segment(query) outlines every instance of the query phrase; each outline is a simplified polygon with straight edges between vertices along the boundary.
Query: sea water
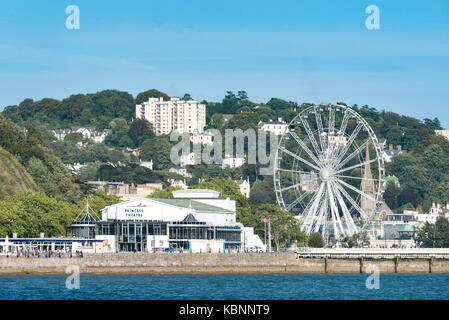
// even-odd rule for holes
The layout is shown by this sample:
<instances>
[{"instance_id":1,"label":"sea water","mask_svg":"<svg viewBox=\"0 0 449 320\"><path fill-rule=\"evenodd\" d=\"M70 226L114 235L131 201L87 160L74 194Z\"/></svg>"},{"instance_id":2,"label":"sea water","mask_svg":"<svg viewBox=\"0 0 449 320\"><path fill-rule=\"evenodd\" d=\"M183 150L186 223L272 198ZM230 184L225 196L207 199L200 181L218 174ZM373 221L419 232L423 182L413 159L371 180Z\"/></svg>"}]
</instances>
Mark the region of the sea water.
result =
<instances>
[{"instance_id":1,"label":"sea water","mask_svg":"<svg viewBox=\"0 0 449 320\"><path fill-rule=\"evenodd\" d=\"M191 275L117 274L81 274L79 280L79 289L67 289L66 282L68 275L0 275L0 299L139 299L157 300L162 299L217 299L221 300L236 299L310 300L319 299L449 299L449 274L380 274L378 290L366 284L369 274L207 274Z\"/></svg>"}]
</instances>

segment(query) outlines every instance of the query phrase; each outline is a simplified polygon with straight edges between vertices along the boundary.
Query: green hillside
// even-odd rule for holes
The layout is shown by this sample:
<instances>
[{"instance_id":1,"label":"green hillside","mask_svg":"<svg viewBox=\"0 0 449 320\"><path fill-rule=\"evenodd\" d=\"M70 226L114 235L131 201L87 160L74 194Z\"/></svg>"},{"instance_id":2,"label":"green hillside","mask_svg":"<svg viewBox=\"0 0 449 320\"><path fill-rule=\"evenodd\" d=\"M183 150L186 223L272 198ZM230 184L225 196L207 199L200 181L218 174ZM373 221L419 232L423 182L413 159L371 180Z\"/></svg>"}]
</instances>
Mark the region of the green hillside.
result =
<instances>
[{"instance_id":1,"label":"green hillside","mask_svg":"<svg viewBox=\"0 0 449 320\"><path fill-rule=\"evenodd\" d=\"M2 148L0 146L0 199L17 194L21 192L26 190L37 191L38 189L36 184L32 178L22 165L16 160L14 156Z\"/></svg>"}]
</instances>

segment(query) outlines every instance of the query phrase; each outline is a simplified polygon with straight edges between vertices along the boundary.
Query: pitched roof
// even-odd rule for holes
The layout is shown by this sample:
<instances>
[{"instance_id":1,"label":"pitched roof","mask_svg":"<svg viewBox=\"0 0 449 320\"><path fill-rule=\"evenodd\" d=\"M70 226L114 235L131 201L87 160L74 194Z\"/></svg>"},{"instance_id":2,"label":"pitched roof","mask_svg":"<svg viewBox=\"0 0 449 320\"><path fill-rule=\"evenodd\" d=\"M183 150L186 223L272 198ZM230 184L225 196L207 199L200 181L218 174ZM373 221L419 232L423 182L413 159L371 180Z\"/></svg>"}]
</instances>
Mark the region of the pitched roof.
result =
<instances>
[{"instance_id":1,"label":"pitched roof","mask_svg":"<svg viewBox=\"0 0 449 320\"><path fill-rule=\"evenodd\" d=\"M184 218L183 222L198 222L198 220L196 220L196 218L190 213Z\"/></svg>"},{"instance_id":2,"label":"pitched roof","mask_svg":"<svg viewBox=\"0 0 449 320\"><path fill-rule=\"evenodd\" d=\"M211 205L202 203L194 200L179 198L175 199L157 198L151 198L151 200L183 208L191 208L196 211L199 212L205 212L228 213L232 213L232 211L226 209Z\"/></svg>"},{"instance_id":3,"label":"pitched roof","mask_svg":"<svg viewBox=\"0 0 449 320\"><path fill-rule=\"evenodd\" d=\"M289 124L283 121L281 121L275 120L277 121L262 122L258 125L260 126L273 124L286 125L286 126Z\"/></svg>"},{"instance_id":4,"label":"pitched roof","mask_svg":"<svg viewBox=\"0 0 449 320\"><path fill-rule=\"evenodd\" d=\"M87 213L78 221L81 222L88 223L92 223L96 222L95 218L89 213Z\"/></svg>"},{"instance_id":5,"label":"pitched roof","mask_svg":"<svg viewBox=\"0 0 449 320\"><path fill-rule=\"evenodd\" d=\"M180 193L202 193L206 192L213 193L218 193L220 192L210 189L187 189L183 190L177 190L173 192Z\"/></svg>"}]
</instances>

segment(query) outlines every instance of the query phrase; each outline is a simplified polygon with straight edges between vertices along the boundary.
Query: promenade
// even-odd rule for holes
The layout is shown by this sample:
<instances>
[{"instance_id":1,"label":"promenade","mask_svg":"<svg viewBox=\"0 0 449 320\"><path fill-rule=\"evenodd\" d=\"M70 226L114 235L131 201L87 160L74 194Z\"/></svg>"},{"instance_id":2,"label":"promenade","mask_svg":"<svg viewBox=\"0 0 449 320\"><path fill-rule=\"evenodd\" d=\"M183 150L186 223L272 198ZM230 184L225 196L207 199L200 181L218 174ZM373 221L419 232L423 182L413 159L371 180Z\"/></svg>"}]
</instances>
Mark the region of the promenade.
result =
<instances>
[{"instance_id":1,"label":"promenade","mask_svg":"<svg viewBox=\"0 0 449 320\"><path fill-rule=\"evenodd\" d=\"M414 257L410 256L362 256L359 252L359 256L315 255L306 256L290 252L282 253L241 253L217 254L199 253L195 254L143 253L120 253L86 254L82 257L53 257L49 258L25 257L0 257L0 274L48 274L65 273L68 266L78 266L81 273L96 273L100 274L115 273L181 274L220 273L362 273L377 270L382 273L449 273L449 256L444 255Z\"/></svg>"}]
</instances>

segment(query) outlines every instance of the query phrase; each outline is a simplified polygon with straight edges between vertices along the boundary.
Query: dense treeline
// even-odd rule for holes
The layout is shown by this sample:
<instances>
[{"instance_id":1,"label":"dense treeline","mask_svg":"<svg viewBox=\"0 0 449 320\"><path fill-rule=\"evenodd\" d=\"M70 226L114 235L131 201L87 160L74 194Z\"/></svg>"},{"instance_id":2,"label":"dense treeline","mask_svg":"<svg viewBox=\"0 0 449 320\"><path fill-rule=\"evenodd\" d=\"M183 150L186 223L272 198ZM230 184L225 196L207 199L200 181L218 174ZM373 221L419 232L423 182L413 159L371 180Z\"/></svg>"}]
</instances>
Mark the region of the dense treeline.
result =
<instances>
[{"instance_id":1,"label":"dense treeline","mask_svg":"<svg viewBox=\"0 0 449 320\"><path fill-rule=\"evenodd\" d=\"M168 99L167 95L154 89L139 93L136 98L127 92L115 90L106 90L98 92L94 94L76 94L62 100L47 98L37 101L28 98L22 101L19 105L7 106L1 114L16 123L20 123L30 122L35 125L44 124L52 129L57 128L69 128L73 126L91 126L101 130L109 128L111 121L117 118L122 118L129 122L135 117L135 105L144 101L149 97L161 97Z\"/></svg>"},{"instance_id":2,"label":"dense treeline","mask_svg":"<svg viewBox=\"0 0 449 320\"><path fill-rule=\"evenodd\" d=\"M16 232L18 237L39 237L40 232L44 232L47 237L66 236L70 234L70 225L78 216L82 215L82 211L85 206L85 201L81 200L76 203L73 203L46 196L40 193L33 194L29 190L17 195L0 200L0 237L11 236ZM108 196L101 192L95 192L94 196L89 202L90 207L98 214L100 209L112 204L120 202L118 198L114 196Z\"/></svg>"},{"instance_id":3,"label":"dense treeline","mask_svg":"<svg viewBox=\"0 0 449 320\"><path fill-rule=\"evenodd\" d=\"M60 159L48 146L40 130L32 125L27 124L25 129L21 129L16 125L0 116L0 146L14 155L25 168L32 177L42 192L49 196L53 196L59 199L75 202L79 200L82 194L80 187L75 181L75 179L68 170Z\"/></svg>"}]
</instances>

